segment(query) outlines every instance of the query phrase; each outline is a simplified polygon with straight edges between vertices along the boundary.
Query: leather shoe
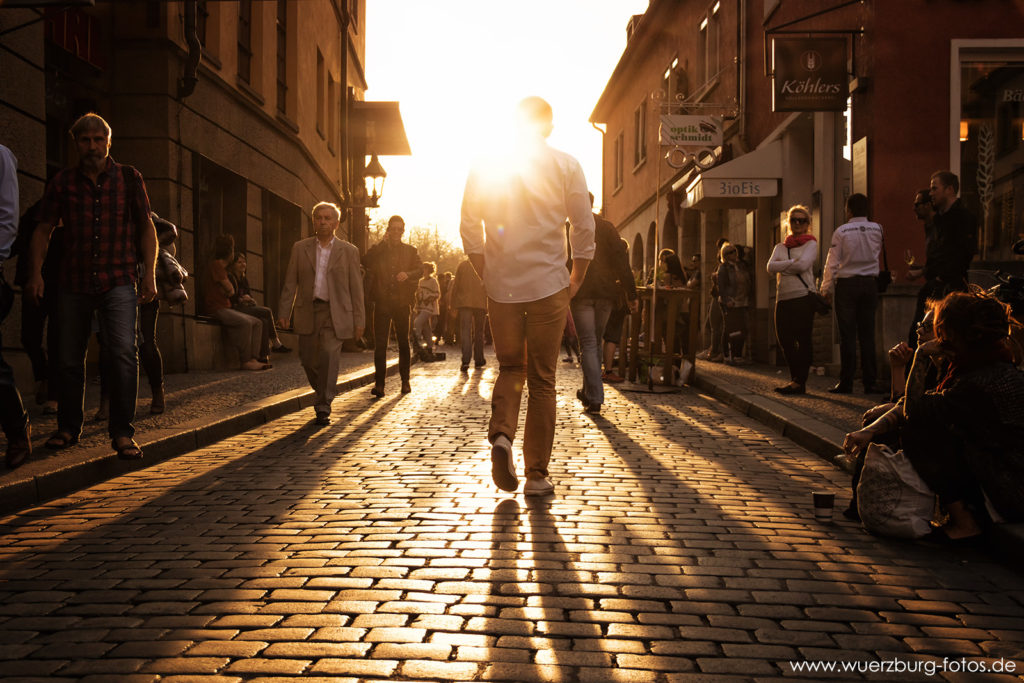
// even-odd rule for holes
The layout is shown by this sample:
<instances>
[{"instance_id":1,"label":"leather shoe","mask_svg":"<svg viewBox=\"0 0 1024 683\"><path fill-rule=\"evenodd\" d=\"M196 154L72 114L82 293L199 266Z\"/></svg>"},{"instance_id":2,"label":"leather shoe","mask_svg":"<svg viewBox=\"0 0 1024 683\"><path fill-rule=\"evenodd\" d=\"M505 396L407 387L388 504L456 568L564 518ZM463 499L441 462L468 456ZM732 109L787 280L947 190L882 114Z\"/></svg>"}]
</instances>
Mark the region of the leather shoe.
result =
<instances>
[{"instance_id":1,"label":"leather shoe","mask_svg":"<svg viewBox=\"0 0 1024 683\"><path fill-rule=\"evenodd\" d=\"M315 419L314 423L319 426L326 426L330 424L329 414L325 413L317 413Z\"/></svg>"},{"instance_id":2,"label":"leather shoe","mask_svg":"<svg viewBox=\"0 0 1024 683\"><path fill-rule=\"evenodd\" d=\"M10 469L14 469L20 466L32 454L31 433L31 425L26 423L25 432L21 437L9 440L8 443L5 456L5 464Z\"/></svg>"},{"instance_id":3,"label":"leather shoe","mask_svg":"<svg viewBox=\"0 0 1024 683\"><path fill-rule=\"evenodd\" d=\"M838 383L827 390L828 393L837 394L848 394L852 393L852 386L842 383Z\"/></svg>"},{"instance_id":4,"label":"leather shoe","mask_svg":"<svg viewBox=\"0 0 1024 683\"><path fill-rule=\"evenodd\" d=\"M371 390L371 394L375 397L379 398L384 396L385 394L383 386L375 385Z\"/></svg>"},{"instance_id":5,"label":"leather shoe","mask_svg":"<svg viewBox=\"0 0 1024 683\"><path fill-rule=\"evenodd\" d=\"M401 394L407 394L411 392L411 384L407 381L403 381L401 387Z\"/></svg>"},{"instance_id":6,"label":"leather shoe","mask_svg":"<svg viewBox=\"0 0 1024 683\"><path fill-rule=\"evenodd\" d=\"M801 395L807 393L804 385L793 383L791 383L786 385L774 388L775 392L784 395Z\"/></svg>"}]
</instances>

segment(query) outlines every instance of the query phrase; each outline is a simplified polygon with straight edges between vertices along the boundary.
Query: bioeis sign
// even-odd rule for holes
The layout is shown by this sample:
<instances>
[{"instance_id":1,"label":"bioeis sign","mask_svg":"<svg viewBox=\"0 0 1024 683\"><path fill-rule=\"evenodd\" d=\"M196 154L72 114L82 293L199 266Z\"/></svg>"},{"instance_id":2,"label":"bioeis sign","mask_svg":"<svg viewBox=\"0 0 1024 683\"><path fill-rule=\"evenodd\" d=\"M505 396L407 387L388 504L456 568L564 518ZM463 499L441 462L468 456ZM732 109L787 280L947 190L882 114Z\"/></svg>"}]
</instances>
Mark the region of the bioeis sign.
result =
<instances>
[{"instance_id":1,"label":"bioeis sign","mask_svg":"<svg viewBox=\"0 0 1024 683\"><path fill-rule=\"evenodd\" d=\"M773 38L773 111L845 111L848 97L847 42L845 38L786 38Z\"/></svg>"}]
</instances>

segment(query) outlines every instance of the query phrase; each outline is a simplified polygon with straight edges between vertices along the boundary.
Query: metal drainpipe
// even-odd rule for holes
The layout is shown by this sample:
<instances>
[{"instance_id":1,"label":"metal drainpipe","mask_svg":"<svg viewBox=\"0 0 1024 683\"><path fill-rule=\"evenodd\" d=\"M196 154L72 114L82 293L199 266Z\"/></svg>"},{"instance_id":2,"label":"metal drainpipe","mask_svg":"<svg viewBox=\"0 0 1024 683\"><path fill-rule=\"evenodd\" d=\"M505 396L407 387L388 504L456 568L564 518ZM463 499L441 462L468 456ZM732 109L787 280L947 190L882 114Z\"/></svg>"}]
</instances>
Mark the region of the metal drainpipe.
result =
<instances>
[{"instance_id":1,"label":"metal drainpipe","mask_svg":"<svg viewBox=\"0 0 1024 683\"><path fill-rule=\"evenodd\" d=\"M348 80L349 62L349 26L351 19L347 6L343 11L341 45L341 81L340 95L342 99L340 104L341 146L341 156L342 164L341 169L342 199L345 204L351 204L352 198L351 175L352 175L351 162L350 117L350 96ZM348 208L348 219L349 241L357 245L361 251L366 249L361 235L358 239L353 233L354 229L354 209Z\"/></svg>"}]
</instances>

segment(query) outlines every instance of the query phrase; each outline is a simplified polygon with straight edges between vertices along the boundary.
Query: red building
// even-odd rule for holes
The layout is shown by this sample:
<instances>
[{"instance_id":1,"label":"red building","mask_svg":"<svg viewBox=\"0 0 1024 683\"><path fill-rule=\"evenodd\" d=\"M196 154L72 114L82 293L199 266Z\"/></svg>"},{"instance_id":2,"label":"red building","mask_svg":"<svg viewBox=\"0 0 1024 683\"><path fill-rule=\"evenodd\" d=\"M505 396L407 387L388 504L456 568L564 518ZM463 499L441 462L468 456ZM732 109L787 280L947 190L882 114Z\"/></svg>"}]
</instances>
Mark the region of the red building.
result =
<instances>
[{"instance_id":1,"label":"red building","mask_svg":"<svg viewBox=\"0 0 1024 683\"><path fill-rule=\"evenodd\" d=\"M780 234L781 216L794 203L809 205L821 249L817 269L822 267L833 229L843 222L844 199L854 190L869 195L872 217L886 227L886 253L897 280L881 301L877 343L881 352L905 335L917 286L905 281L907 250L923 260L923 232L912 211L912 198L936 170L951 169L961 177L963 201L977 214L983 227L972 279L985 285L987 270L1021 267L1008 246L1024 235L1024 34L1024 3L1019 0L931 0L810 2L806 0L717 0L691 2L652 0L646 13L629 20L629 42L592 114L593 122L605 125L603 210L632 246L634 267L652 268L656 246L676 249L684 260L699 253L706 272L715 267L714 243L720 236L753 248L756 302L751 346L755 359L774 360L774 283L763 267ZM840 74L850 96L829 110L810 110L812 105L796 103L790 111L773 111L773 83L782 79L782 40L812 41L804 51L827 56L829 46L839 42ZM722 143L705 152L702 169L682 152L659 144L659 117L665 113L722 117ZM821 318L817 360L839 359L830 322ZM816 77L798 81L807 92L825 85Z\"/></svg>"}]
</instances>

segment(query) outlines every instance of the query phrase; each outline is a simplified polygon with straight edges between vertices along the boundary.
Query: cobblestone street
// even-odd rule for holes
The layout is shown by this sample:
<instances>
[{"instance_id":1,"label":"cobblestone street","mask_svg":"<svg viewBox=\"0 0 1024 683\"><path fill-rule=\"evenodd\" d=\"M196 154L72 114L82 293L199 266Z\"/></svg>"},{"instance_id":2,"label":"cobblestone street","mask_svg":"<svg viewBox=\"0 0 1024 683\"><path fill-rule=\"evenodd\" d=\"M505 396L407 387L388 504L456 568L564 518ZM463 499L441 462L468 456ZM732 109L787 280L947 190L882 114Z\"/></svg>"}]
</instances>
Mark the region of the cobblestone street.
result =
<instances>
[{"instance_id":1,"label":"cobblestone street","mask_svg":"<svg viewBox=\"0 0 1024 683\"><path fill-rule=\"evenodd\" d=\"M396 377L378 402L363 388L337 397L330 427L316 428L308 409L212 446L0 520L0 680L138 682L327 680L476 681L726 681L782 679L1017 680L1024 663L1024 576L985 555L876 539L838 514L848 499L848 476L760 424L694 390L658 395L609 389L601 416L585 415L574 397L580 370L559 368L559 425L551 467L557 495L532 501L494 488L485 436L494 360L485 369L460 376L457 360L414 367L412 395L400 395ZM790 664L839 659L876 665L875 673L796 672ZM829 525L813 521L813 490L837 492L836 522ZM1012 676L955 672L995 664L1017 666ZM934 675L892 672L893 665L938 667Z\"/></svg>"}]
</instances>

